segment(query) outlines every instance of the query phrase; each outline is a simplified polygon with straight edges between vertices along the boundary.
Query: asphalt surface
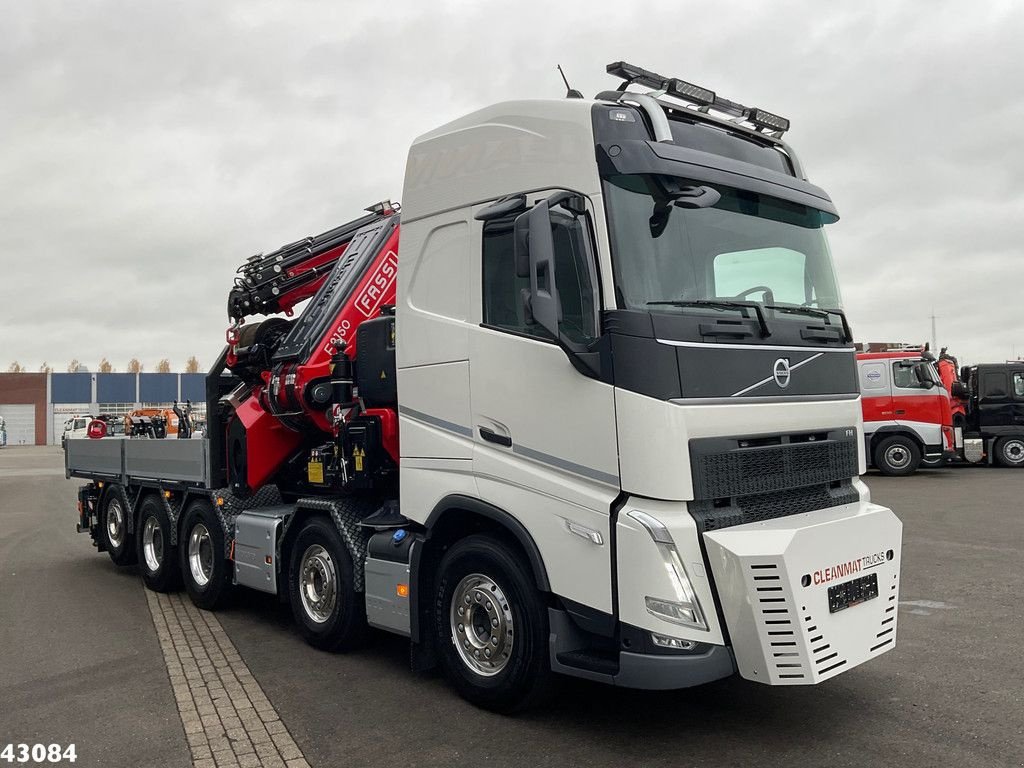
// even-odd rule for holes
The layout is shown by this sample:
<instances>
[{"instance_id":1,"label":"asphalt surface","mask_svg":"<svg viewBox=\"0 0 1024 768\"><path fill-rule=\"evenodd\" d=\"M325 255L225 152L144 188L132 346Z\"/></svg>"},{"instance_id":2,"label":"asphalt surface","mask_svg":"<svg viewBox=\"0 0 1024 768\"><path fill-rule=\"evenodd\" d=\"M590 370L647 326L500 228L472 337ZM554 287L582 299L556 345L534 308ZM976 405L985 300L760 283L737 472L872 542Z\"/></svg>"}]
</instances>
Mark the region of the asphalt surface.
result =
<instances>
[{"instance_id":1,"label":"asphalt surface","mask_svg":"<svg viewBox=\"0 0 1024 768\"><path fill-rule=\"evenodd\" d=\"M510 719L480 711L461 701L439 677L409 674L406 642L381 634L368 649L344 657L308 648L292 628L289 611L268 597L251 592L217 617L308 760L313 766L718 766L776 764L791 766L1024 766L1024 666L1021 643L1024 584L1024 471L964 466L925 472L909 478L866 477L876 501L891 506L904 521L904 552L898 645L894 651L819 686L776 689L734 679L686 691L666 693L634 692L566 679L545 708ZM187 766L189 752L141 582L133 569L118 569L74 529L75 481L63 480L60 449L10 448L0 450L0 749L9 743L76 743L79 766Z\"/></svg>"}]
</instances>

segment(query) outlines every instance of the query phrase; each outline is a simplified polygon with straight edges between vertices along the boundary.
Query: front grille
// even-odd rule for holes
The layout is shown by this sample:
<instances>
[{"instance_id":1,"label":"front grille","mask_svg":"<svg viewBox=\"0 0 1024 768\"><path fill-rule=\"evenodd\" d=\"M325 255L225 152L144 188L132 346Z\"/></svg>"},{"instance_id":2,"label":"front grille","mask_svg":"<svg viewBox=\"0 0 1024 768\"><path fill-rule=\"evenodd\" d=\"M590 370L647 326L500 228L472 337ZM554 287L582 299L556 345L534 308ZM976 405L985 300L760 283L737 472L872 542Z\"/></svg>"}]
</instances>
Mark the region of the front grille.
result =
<instances>
[{"instance_id":1,"label":"front grille","mask_svg":"<svg viewBox=\"0 0 1024 768\"><path fill-rule=\"evenodd\" d=\"M827 432L761 436L745 438L709 438L691 440L690 448L695 500L689 506L701 530L711 530L811 511L857 501L860 494L851 486L850 479L858 474L858 448L855 429L844 428Z\"/></svg>"},{"instance_id":2,"label":"front grille","mask_svg":"<svg viewBox=\"0 0 1024 768\"><path fill-rule=\"evenodd\" d=\"M692 502L689 507L700 531L710 531L747 523L773 519L859 501L859 493L848 481L834 488L828 483L761 494L754 494L733 498L727 506L709 499Z\"/></svg>"},{"instance_id":3,"label":"front grille","mask_svg":"<svg viewBox=\"0 0 1024 768\"><path fill-rule=\"evenodd\" d=\"M691 450L694 472L694 491L697 498L718 498L761 493L822 483L858 475L857 446L855 439L838 440L826 439L813 442L786 442L781 444L702 453L695 444L703 441L692 441Z\"/></svg>"}]
</instances>

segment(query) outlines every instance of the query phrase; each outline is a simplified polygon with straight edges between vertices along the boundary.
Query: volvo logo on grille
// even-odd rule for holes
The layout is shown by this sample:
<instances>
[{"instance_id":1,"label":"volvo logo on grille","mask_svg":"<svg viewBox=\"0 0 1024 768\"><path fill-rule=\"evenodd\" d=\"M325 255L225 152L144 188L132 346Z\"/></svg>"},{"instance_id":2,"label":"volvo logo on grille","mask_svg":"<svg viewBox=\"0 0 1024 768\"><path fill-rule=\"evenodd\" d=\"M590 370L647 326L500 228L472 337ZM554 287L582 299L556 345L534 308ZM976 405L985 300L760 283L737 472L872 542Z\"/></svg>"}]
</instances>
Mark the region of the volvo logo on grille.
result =
<instances>
[{"instance_id":1,"label":"volvo logo on grille","mask_svg":"<svg viewBox=\"0 0 1024 768\"><path fill-rule=\"evenodd\" d=\"M791 378L791 368L788 358L780 358L775 361L773 368L773 374L775 382L779 387L784 389L789 385Z\"/></svg>"}]
</instances>

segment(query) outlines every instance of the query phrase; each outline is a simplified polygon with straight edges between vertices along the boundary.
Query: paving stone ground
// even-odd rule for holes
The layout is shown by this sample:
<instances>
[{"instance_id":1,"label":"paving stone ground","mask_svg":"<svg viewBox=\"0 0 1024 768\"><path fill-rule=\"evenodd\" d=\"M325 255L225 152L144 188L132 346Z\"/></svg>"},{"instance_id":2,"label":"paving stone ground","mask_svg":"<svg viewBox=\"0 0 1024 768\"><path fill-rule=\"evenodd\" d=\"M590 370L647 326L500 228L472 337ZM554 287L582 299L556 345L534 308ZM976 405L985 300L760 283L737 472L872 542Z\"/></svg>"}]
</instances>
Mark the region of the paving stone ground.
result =
<instances>
[{"instance_id":1,"label":"paving stone ground","mask_svg":"<svg viewBox=\"0 0 1024 768\"><path fill-rule=\"evenodd\" d=\"M160 594L146 590L146 596L195 768L309 768L309 764L262 689L245 664L214 614L197 609L184 594Z\"/></svg>"}]
</instances>

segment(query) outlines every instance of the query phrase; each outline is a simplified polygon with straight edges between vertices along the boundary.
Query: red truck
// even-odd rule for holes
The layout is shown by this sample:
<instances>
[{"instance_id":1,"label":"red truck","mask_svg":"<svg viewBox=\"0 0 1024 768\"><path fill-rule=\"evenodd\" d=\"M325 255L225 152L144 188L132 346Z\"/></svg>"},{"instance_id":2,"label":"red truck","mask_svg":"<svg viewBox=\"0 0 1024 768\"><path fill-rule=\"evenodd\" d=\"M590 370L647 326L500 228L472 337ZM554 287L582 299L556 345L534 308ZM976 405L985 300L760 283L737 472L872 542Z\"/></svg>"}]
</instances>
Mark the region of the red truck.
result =
<instances>
[{"instance_id":1,"label":"red truck","mask_svg":"<svg viewBox=\"0 0 1024 768\"><path fill-rule=\"evenodd\" d=\"M921 466L941 466L954 455L955 448L950 396L939 377L931 354L925 349L903 350L858 353L857 358L862 401L867 460L884 475L911 475Z\"/></svg>"}]
</instances>

